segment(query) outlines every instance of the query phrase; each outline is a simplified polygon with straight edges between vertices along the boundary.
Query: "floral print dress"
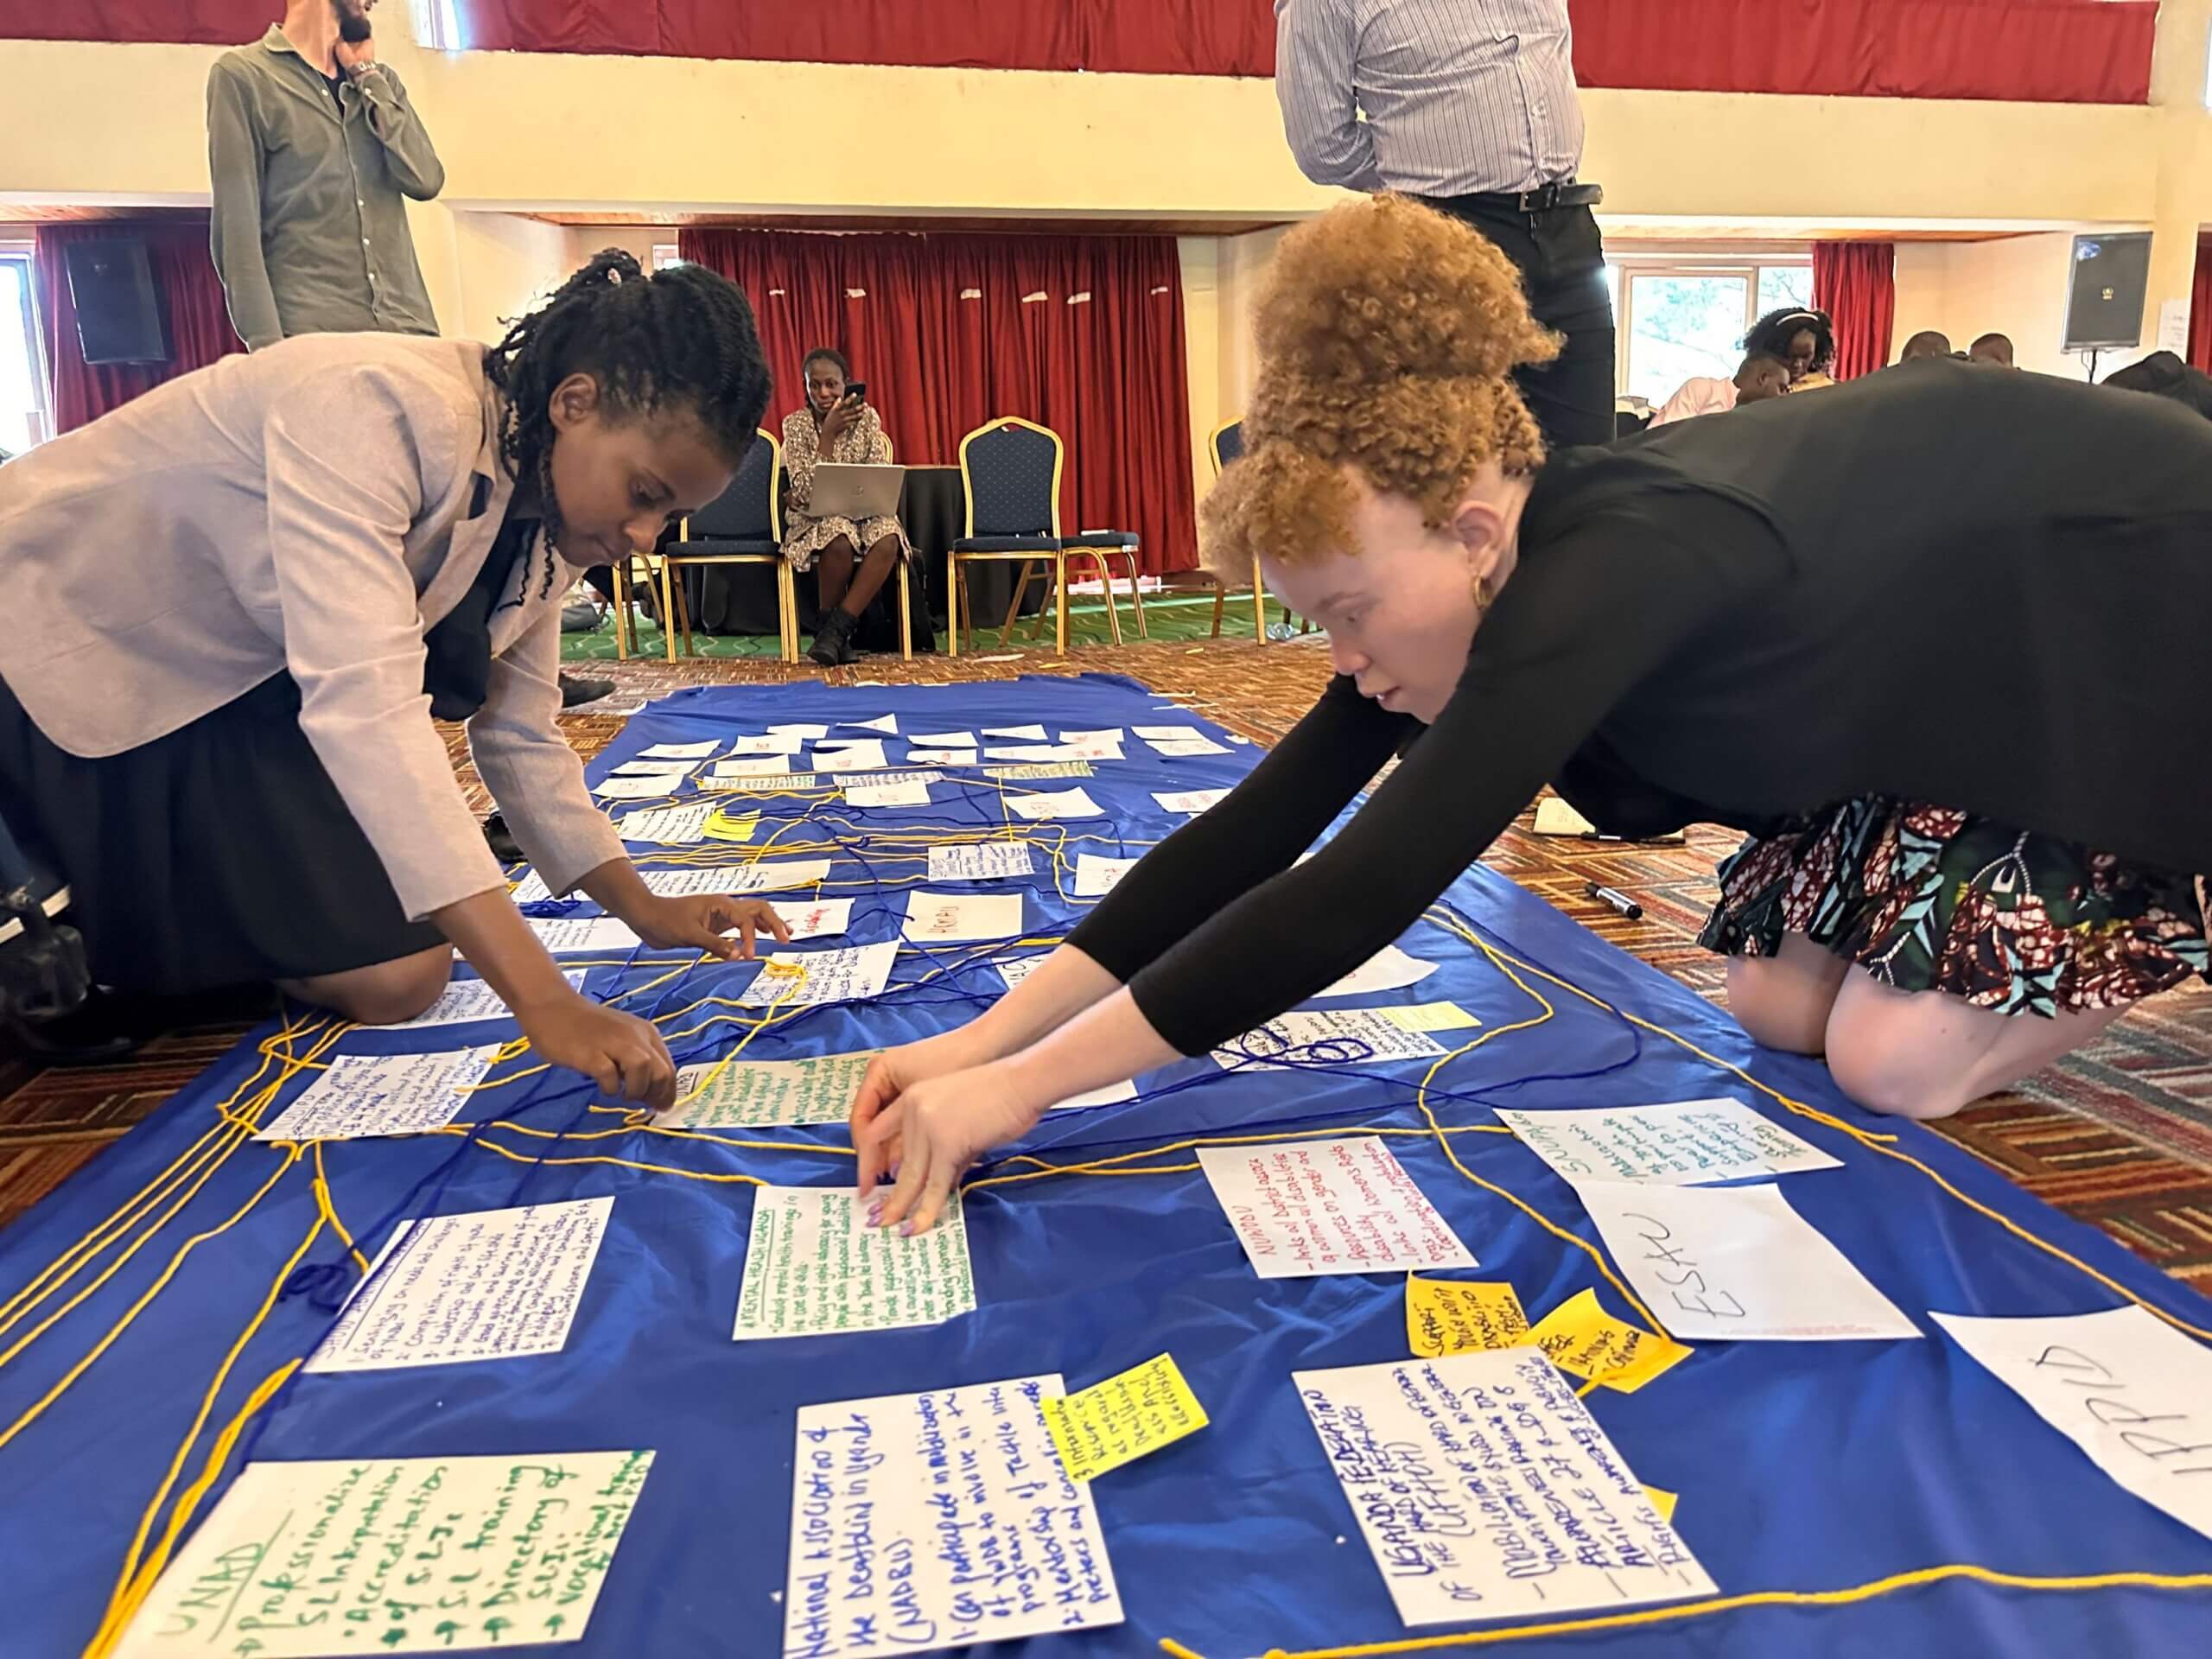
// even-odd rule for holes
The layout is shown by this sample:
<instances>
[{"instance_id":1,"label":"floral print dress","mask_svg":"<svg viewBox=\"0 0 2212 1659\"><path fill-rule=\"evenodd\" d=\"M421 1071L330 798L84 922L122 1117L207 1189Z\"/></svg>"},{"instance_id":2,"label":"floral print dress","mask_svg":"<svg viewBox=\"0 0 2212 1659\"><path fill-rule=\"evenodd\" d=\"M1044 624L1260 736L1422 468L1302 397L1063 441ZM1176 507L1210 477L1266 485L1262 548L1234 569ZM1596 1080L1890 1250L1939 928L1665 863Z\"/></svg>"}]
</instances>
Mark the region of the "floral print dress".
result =
<instances>
[{"instance_id":1,"label":"floral print dress","mask_svg":"<svg viewBox=\"0 0 2212 1659\"><path fill-rule=\"evenodd\" d=\"M859 556L887 536L897 537L903 556L913 557L912 548L896 515L880 515L858 524L846 517L814 517L806 512L816 467L823 460L849 464L888 464L893 457L890 443L874 407L863 404L860 416L840 435L830 456L820 454L817 423L810 408L803 407L788 414L783 424L784 464L790 480L785 500L783 554L797 571L811 569L822 549L842 537L848 539Z\"/></svg>"},{"instance_id":2,"label":"floral print dress","mask_svg":"<svg viewBox=\"0 0 2212 1659\"><path fill-rule=\"evenodd\" d=\"M1719 869L1721 898L1700 938L1702 945L1726 955L1773 957L1785 932L1802 933L1902 991L1941 990L2001 1013L2043 1014L2120 1007L2196 976L2212 976L2199 880L2126 863L2116 856L1948 808L1870 795L1822 810L1773 836L1750 838Z\"/></svg>"}]
</instances>

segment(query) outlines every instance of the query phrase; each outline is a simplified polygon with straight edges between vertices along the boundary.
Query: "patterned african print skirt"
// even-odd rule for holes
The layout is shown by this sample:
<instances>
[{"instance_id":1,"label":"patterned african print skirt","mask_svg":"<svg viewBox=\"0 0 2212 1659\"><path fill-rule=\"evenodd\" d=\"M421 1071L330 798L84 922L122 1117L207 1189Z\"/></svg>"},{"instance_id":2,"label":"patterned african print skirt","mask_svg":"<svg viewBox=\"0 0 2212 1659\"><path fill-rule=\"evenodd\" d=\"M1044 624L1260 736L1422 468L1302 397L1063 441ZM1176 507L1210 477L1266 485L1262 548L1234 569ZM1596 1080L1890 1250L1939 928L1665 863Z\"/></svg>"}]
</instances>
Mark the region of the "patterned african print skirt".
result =
<instances>
[{"instance_id":1,"label":"patterned african print skirt","mask_svg":"<svg viewBox=\"0 0 2212 1659\"><path fill-rule=\"evenodd\" d=\"M1901 991L1940 990L2005 1014L2042 1014L2120 1007L2197 976L2211 976L2202 887L2196 879L2129 864L2113 855L1955 810L1881 797L1860 797L1810 816L1777 835L1750 838L1718 868L1721 897L1699 940L1722 955L1774 956L1785 932L1802 933Z\"/></svg>"}]
</instances>

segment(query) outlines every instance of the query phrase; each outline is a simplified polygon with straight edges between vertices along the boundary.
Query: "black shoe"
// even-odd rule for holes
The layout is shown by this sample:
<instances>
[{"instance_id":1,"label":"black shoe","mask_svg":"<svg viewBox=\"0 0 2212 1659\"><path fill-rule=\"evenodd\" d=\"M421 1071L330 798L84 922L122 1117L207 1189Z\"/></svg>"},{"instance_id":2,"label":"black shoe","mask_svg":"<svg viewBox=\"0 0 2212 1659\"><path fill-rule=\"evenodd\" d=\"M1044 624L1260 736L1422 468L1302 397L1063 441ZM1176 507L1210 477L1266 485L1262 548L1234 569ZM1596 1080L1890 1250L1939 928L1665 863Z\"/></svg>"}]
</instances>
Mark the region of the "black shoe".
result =
<instances>
[{"instance_id":1,"label":"black shoe","mask_svg":"<svg viewBox=\"0 0 2212 1659\"><path fill-rule=\"evenodd\" d=\"M487 843L494 855L505 865L525 861L525 855L505 825L502 815L495 812L485 823L483 828Z\"/></svg>"},{"instance_id":2,"label":"black shoe","mask_svg":"<svg viewBox=\"0 0 2212 1659\"><path fill-rule=\"evenodd\" d=\"M589 600L581 600L566 605L562 614L562 632L565 633L589 633L596 631L601 619L601 613L598 605Z\"/></svg>"},{"instance_id":3,"label":"black shoe","mask_svg":"<svg viewBox=\"0 0 2212 1659\"><path fill-rule=\"evenodd\" d=\"M563 709L571 709L607 697L617 689L613 681L586 678L563 673L558 677L563 696Z\"/></svg>"},{"instance_id":4,"label":"black shoe","mask_svg":"<svg viewBox=\"0 0 2212 1659\"><path fill-rule=\"evenodd\" d=\"M851 637L857 620L852 614L840 608L833 611L819 623L815 639L808 652L810 659L823 666L849 665L861 660L852 645Z\"/></svg>"}]
</instances>

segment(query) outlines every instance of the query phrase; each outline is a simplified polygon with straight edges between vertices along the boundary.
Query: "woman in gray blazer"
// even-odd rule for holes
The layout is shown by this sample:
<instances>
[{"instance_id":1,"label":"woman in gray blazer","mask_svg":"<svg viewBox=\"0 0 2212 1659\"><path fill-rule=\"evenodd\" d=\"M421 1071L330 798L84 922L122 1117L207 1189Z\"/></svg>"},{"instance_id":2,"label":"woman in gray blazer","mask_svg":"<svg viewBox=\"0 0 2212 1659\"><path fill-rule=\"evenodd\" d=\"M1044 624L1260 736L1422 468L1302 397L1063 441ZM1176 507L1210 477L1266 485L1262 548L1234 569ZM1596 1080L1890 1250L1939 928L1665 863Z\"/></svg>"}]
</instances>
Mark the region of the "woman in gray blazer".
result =
<instances>
[{"instance_id":1,"label":"woman in gray blazer","mask_svg":"<svg viewBox=\"0 0 2212 1659\"><path fill-rule=\"evenodd\" d=\"M626 253L599 255L496 346L387 334L306 335L184 377L9 464L0 484L0 791L9 823L64 874L99 983L162 995L262 980L365 1025L410 1019L442 994L454 945L511 1007L542 1058L586 1072L613 1096L654 1103L673 1098L673 1064L652 1025L575 994L521 918L461 791L434 717L465 721L476 767L552 891L581 890L655 946L748 956L755 929L787 937L766 905L721 897L658 898L639 880L556 725L561 599L576 569L652 548L664 523L717 498L754 435L770 387L749 305L733 284L694 265L646 276Z\"/></svg>"}]
</instances>

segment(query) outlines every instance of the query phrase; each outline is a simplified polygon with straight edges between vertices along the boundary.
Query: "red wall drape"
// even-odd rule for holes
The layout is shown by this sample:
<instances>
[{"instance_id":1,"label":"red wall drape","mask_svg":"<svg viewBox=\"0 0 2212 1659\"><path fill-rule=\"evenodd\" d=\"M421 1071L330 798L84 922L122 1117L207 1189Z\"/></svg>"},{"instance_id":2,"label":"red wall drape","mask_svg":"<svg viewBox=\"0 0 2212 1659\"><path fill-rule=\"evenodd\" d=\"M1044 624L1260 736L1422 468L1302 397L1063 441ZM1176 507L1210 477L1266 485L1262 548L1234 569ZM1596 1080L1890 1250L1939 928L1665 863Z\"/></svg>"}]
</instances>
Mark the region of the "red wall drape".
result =
<instances>
[{"instance_id":1,"label":"red wall drape","mask_svg":"<svg viewBox=\"0 0 2212 1659\"><path fill-rule=\"evenodd\" d=\"M207 223L111 221L81 225L41 225L36 231L35 272L57 433L73 430L163 382L245 350L229 321L221 283L209 254ZM83 359L64 253L69 245L125 235L142 237L147 244L153 275L165 306L172 356L168 364L89 366Z\"/></svg>"},{"instance_id":2,"label":"red wall drape","mask_svg":"<svg viewBox=\"0 0 2212 1659\"><path fill-rule=\"evenodd\" d=\"M2212 236L2200 235L2194 276L2187 360L2192 365L2212 373Z\"/></svg>"},{"instance_id":3,"label":"red wall drape","mask_svg":"<svg viewBox=\"0 0 2212 1659\"><path fill-rule=\"evenodd\" d=\"M801 363L806 350L826 345L843 351L884 421L902 464L957 463L959 438L996 415L1019 415L1058 431L1066 447L1061 517L1065 530L1120 529L1141 537L1141 568L1154 575L1196 564L1194 494L1179 261L1172 238L813 233L702 228L680 232L681 256L733 278L752 299L776 385L768 427L804 402Z\"/></svg>"},{"instance_id":4,"label":"red wall drape","mask_svg":"<svg viewBox=\"0 0 2212 1659\"><path fill-rule=\"evenodd\" d=\"M231 46L257 40L283 13L278 0L0 0L0 39L35 39L117 42L158 42Z\"/></svg>"},{"instance_id":5,"label":"red wall drape","mask_svg":"<svg viewBox=\"0 0 2212 1659\"><path fill-rule=\"evenodd\" d=\"M2147 102L2156 0L1573 0L1578 74L1586 86L2133 104ZM1266 76L1274 73L1273 0L461 0L464 42L471 48L981 67Z\"/></svg>"},{"instance_id":6,"label":"red wall drape","mask_svg":"<svg viewBox=\"0 0 2212 1659\"><path fill-rule=\"evenodd\" d=\"M2142 105L2147 103L2158 6L2153 0L1573 0L1577 79L1592 87Z\"/></svg>"},{"instance_id":7,"label":"red wall drape","mask_svg":"<svg viewBox=\"0 0 2212 1659\"><path fill-rule=\"evenodd\" d=\"M1814 302L1830 315L1837 344L1834 378L1843 381L1882 367L1887 364L1895 318L1895 254L1892 244L1867 242L1820 242L1814 248Z\"/></svg>"}]
</instances>

